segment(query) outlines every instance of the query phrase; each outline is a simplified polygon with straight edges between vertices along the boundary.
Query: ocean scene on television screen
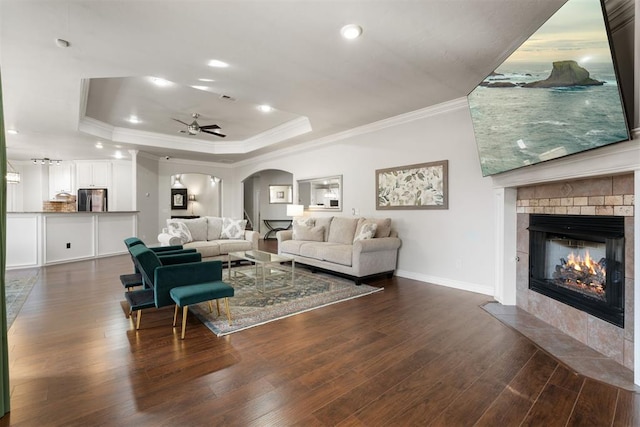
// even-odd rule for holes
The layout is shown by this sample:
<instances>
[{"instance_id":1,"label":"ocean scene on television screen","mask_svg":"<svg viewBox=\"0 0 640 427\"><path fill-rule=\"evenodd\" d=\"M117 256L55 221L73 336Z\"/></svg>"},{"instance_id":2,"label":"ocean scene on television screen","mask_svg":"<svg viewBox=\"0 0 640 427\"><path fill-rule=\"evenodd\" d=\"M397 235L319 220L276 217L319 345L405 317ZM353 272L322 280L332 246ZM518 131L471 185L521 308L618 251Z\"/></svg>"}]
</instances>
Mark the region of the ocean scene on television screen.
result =
<instances>
[{"instance_id":1,"label":"ocean scene on television screen","mask_svg":"<svg viewBox=\"0 0 640 427\"><path fill-rule=\"evenodd\" d=\"M483 176L491 175L630 139L600 3L600 0L570 0L566 4L468 96L470 108Z\"/></svg>"}]
</instances>

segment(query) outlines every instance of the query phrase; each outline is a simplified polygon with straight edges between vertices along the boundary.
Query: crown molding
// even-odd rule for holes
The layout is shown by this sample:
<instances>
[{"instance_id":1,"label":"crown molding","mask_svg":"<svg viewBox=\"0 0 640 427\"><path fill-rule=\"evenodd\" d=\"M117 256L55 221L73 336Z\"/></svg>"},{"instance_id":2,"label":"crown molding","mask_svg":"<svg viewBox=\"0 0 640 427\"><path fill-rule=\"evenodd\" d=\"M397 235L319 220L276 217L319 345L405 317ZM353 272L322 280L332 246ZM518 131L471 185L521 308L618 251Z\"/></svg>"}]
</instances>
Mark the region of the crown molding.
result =
<instances>
[{"instance_id":1,"label":"crown molding","mask_svg":"<svg viewBox=\"0 0 640 427\"><path fill-rule=\"evenodd\" d=\"M114 142L126 143L138 145L172 149L179 145L181 150L212 154L245 154L275 144L311 131L312 127L307 117L301 117L290 121L243 141L212 141L189 137L173 136L159 133L119 127L114 126L84 115L79 121L78 126L79 131Z\"/></svg>"},{"instance_id":2,"label":"crown molding","mask_svg":"<svg viewBox=\"0 0 640 427\"><path fill-rule=\"evenodd\" d=\"M396 126L454 111L469 107L466 95L465 97L459 98L411 112L378 121L304 143L291 147L285 148L269 153L244 160L235 163L236 166L244 166L288 156L295 153L306 151L323 146L332 144L342 140L382 130L387 128Z\"/></svg>"},{"instance_id":3,"label":"crown molding","mask_svg":"<svg viewBox=\"0 0 640 427\"><path fill-rule=\"evenodd\" d=\"M206 161L193 160L177 158L170 158L168 161L166 158L162 157L151 156L150 158L156 159L159 163L164 164L198 166L211 167L215 167L223 169L232 169L235 167L233 164L216 162ZM200 171L196 173L201 173Z\"/></svg>"},{"instance_id":4,"label":"crown molding","mask_svg":"<svg viewBox=\"0 0 640 427\"><path fill-rule=\"evenodd\" d=\"M253 137L248 138L242 142L243 153L254 151L286 140L313 131L309 119L305 116L300 117L268 130Z\"/></svg>"},{"instance_id":5,"label":"crown molding","mask_svg":"<svg viewBox=\"0 0 640 427\"><path fill-rule=\"evenodd\" d=\"M313 145L322 145L334 143L341 140L379 131L391 127L393 127L430 117L436 116L441 114L468 107L467 96L403 114L364 125L342 132L315 140L309 143Z\"/></svg>"}]
</instances>

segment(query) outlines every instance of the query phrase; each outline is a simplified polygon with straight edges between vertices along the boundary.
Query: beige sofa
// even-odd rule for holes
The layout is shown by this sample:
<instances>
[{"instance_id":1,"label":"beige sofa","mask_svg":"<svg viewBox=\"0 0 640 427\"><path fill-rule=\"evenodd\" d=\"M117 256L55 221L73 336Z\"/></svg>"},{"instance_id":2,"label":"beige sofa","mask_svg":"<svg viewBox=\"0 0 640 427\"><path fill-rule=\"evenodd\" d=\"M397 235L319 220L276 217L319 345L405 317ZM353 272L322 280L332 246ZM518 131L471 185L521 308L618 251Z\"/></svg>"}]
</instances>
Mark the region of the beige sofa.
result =
<instances>
[{"instance_id":1,"label":"beige sofa","mask_svg":"<svg viewBox=\"0 0 640 427\"><path fill-rule=\"evenodd\" d=\"M352 279L358 285L367 279L382 275L391 277L396 268L398 251L402 243L395 231L391 229L391 222L389 218L381 219L350 217L302 217L294 219L292 229L277 232L278 254L294 257L296 263L304 264L314 269L319 269Z\"/></svg>"},{"instance_id":2,"label":"beige sofa","mask_svg":"<svg viewBox=\"0 0 640 427\"><path fill-rule=\"evenodd\" d=\"M167 227L157 237L162 246L183 244L183 248L195 248L202 256L203 260L210 260L217 259L226 261L228 253L237 251L258 250L259 232L245 230L246 221L226 218L208 216L195 219L173 219L167 220Z\"/></svg>"}]
</instances>

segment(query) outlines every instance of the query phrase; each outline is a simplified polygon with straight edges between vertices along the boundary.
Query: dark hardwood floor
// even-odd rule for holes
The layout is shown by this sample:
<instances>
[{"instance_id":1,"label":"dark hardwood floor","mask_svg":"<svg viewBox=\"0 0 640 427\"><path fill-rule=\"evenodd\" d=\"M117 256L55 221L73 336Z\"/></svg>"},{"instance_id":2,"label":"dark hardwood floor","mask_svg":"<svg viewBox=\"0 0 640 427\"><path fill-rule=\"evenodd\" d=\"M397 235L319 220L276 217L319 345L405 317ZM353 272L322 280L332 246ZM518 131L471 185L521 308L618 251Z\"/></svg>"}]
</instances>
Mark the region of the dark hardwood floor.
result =
<instances>
[{"instance_id":1,"label":"dark hardwood floor","mask_svg":"<svg viewBox=\"0 0 640 427\"><path fill-rule=\"evenodd\" d=\"M385 291L287 318L218 339L194 317L189 317L186 340L180 340L179 328L171 328L173 308L145 311L141 330L135 331L123 308L123 290L117 276L133 270L128 255L43 268L40 278L9 332L11 412L0 420L0 426L90 425L205 426L401 426L422 425L445 426L631 426L640 424L639 395L576 375L520 335L479 308L489 297L400 278L374 282ZM273 250L273 241L264 246Z\"/></svg>"}]
</instances>

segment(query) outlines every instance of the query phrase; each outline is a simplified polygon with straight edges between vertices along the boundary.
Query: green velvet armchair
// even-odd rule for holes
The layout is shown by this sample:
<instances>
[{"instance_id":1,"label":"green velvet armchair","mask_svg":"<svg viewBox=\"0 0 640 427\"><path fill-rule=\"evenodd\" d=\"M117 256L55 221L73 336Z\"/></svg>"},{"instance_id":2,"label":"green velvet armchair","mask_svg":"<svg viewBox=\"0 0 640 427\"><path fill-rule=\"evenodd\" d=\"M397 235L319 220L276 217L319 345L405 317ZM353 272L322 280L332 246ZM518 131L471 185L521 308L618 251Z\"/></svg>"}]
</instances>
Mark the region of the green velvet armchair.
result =
<instances>
[{"instance_id":1,"label":"green velvet armchair","mask_svg":"<svg viewBox=\"0 0 640 427\"><path fill-rule=\"evenodd\" d=\"M129 248L136 265L149 289L138 290L124 293L128 301L137 302L136 309L137 313L136 329L139 329L141 309L153 307L158 308L175 304L186 308L188 304L209 301L224 297L227 304L227 314L230 320L227 297L233 296L233 288L222 281L222 262L218 261L166 264L164 259L150 249L142 245L135 245ZM172 296L171 290L179 287L182 291ZM183 321L183 339L187 312L185 308ZM193 254L180 254L173 257L181 257L189 256Z\"/></svg>"}]
</instances>

